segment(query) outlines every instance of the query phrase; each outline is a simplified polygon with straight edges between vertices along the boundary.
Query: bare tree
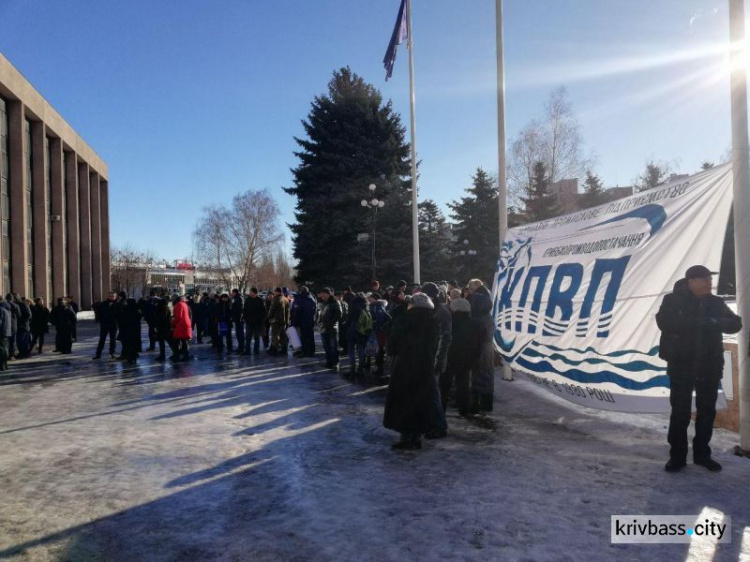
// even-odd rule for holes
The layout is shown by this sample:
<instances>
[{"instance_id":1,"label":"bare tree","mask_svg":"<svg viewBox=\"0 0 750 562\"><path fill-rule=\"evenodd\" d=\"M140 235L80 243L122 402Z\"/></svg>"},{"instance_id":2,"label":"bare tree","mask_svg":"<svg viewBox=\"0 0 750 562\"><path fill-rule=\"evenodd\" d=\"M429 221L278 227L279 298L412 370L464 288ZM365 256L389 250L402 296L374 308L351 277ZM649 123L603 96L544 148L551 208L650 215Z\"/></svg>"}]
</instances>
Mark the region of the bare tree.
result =
<instances>
[{"instance_id":1,"label":"bare tree","mask_svg":"<svg viewBox=\"0 0 750 562\"><path fill-rule=\"evenodd\" d=\"M543 118L531 120L510 143L509 159L507 167L507 173L509 181L509 204L519 208L523 206L521 200L526 190L533 182L535 164L543 161L552 183L562 179L581 177L586 165L582 156L582 134L568 97L567 90L562 86L552 91L545 107Z\"/></svg>"},{"instance_id":2,"label":"bare tree","mask_svg":"<svg viewBox=\"0 0 750 562\"><path fill-rule=\"evenodd\" d=\"M294 278L295 272L285 252L283 251L279 251L275 260L275 270L277 278L277 284L282 287L284 286L291 287L295 285Z\"/></svg>"},{"instance_id":3,"label":"bare tree","mask_svg":"<svg viewBox=\"0 0 750 562\"><path fill-rule=\"evenodd\" d=\"M541 122L537 120L532 120L519 132L517 137L511 142L507 174L509 186L508 195L508 204L518 208L523 208L523 200L527 187L532 184L535 164L542 159L543 133L543 127Z\"/></svg>"},{"instance_id":4,"label":"bare tree","mask_svg":"<svg viewBox=\"0 0 750 562\"><path fill-rule=\"evenodd\" d=\"M111 262L110 266L112 290L117 292L124 291L131 296L144 291L147 285L149 272L157 261L154 252L150 250L138 250L129 244L113 247L110 255Z\"/></svg>"},{"instance_id":5,"label":"bare tree","mask_svg":"<svg viewBox=\"0 0 750 562\"><path fill-rule=\"evenodd\" d=\"M581 152L582 138L579 125L572 109L565 87L561 86L552 92L546 106L545 128L542 140L542 148L550 178L552 182L562 179L577 177L581 174L582 158Z\"/></svg>"},{"instance_id":6,"label":"bare tree","mask_svg":"<svg viewBox=\"0 0 750 562\"><path fill-rule=\"evenodd\" d=\"M280 211L277 204L266 189L258 191L251 190L234 196L230 207L220 206L205 207L194 232L195 249L198 259L219 271L222 281L229 287L235 279L238 288L242 291L257 277L257 271L264 257L273 255L283 239L279 226Z\"/></svg>"}]
</instances>

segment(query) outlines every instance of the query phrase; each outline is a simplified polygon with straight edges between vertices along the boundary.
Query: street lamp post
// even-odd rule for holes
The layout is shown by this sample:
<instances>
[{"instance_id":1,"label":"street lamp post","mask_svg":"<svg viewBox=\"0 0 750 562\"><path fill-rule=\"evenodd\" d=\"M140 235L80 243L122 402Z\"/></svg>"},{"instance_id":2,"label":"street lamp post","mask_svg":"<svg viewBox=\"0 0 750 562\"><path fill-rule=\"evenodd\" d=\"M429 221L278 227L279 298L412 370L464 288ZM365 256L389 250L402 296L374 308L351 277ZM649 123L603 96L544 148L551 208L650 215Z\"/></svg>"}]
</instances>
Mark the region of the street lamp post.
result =
<instances>
[{"instance_id":1,"label":"street lamp post","mask_svg":"<svg viewBox=\"0 0 750 562\"><path fill-rule=\"evenodd\" d=\"M363 207L372 209L372 280L377 279L376 274L376 259L375 255L376 247L376 223L377 211L385 206L385 202L376 198L375 195L376 185L371 183L368 187L370 194L370 199L361 199L361 206Z\"/></svg>"}]
</instances>

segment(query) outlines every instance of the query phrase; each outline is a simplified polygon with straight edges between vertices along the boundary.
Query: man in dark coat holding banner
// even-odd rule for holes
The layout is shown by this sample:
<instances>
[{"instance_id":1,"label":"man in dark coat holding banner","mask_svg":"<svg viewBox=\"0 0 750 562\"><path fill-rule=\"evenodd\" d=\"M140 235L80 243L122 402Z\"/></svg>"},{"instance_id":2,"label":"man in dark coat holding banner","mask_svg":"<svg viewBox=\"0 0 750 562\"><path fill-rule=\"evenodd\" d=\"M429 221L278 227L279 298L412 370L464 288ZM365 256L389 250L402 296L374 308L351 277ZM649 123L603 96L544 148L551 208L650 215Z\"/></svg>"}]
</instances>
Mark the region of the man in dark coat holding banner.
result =
<instances>
[{"instance_id":1,"label":"man in dark coat holding banner","mask_svg":"<svg viewBox=\"0 0 750 562\"><path fill-rule=\"evenodd\" d=\"M711 458L710 442L716 411L716 401L724 364L722 333L738 333L742 327L741 318L732 312L720 297L711 294L711 276L715 273L700 264L687 269L684 279L677 282L672 293L665 296L656 317L657 324L662 333L659 356L667 362L667 371L670 381L670 403L672 409L668 434L670 449L670 458L665 467L666 472L676 472L685 467L688 450L687 428L690 422L693 389L696 395L695 437L693 441L693 462L713 472L720 471L722 466Z\"/></svg>"}]
</instances>

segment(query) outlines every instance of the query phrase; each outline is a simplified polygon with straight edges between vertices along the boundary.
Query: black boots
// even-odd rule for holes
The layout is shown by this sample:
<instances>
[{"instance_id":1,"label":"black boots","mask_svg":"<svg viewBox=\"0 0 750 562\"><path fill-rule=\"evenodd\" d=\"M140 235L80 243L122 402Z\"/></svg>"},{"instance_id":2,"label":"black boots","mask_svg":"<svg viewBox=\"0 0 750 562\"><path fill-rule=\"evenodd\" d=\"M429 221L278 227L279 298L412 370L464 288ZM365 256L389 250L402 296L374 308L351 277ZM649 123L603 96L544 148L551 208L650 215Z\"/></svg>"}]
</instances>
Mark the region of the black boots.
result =
<instances>
[{"instance_id":1,"label":"black boots","mask_svg":"<svg viewBox=\"0 0 750 562\"><path fill-rule=\"evenodd\" d=\"M420 438L418 434L403 434L402 432L400 441L391 445L392 450L418 450L422 448Z\"/></svg>"},{"instance_id":2,"label":"black boots","mask_svg":"<svg viewBox=\"0 0 750 562\"><path fill-rule=\"evenodd\" d=\"M486 393L482 394L473 394L470 409L470 414L476 414L482 412L489 412L493 411L494 395L491 393Z\"/></svg>"},{"instance_id":3,"label":"black boots","mask_svg":"<svg viewBox=\"0 0 750 562\"><path fill-rule=\"evenodd\" d=\"M675 458L670 458L670 460L666 463L665 467L665 471L673 473L679 471L686 466L685 460L673 459Z\"/></svg>"}]
</instances>

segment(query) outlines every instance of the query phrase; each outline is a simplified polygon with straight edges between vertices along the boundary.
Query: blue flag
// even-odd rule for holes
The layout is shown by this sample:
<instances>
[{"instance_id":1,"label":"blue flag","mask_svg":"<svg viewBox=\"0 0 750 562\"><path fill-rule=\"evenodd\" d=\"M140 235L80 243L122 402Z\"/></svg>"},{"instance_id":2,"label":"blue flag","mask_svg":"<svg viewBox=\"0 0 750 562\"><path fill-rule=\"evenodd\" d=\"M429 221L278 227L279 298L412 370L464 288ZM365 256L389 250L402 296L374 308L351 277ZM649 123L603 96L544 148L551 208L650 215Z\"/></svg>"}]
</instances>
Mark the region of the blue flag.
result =
<instances>
[{"instance_id":1,"label":"blue flag","mask_svg":"<svg viewBox=\"0 0 750 562\"><path fill-rule=\"evenodd\" d=\"M397 18L389 44L383 61L386 72L386 81L391 77L396 57L397 50L397 46L403 42L408 36L406 5L406 0L401 0L401 2Z\"/></svg>"}]
</instances>

